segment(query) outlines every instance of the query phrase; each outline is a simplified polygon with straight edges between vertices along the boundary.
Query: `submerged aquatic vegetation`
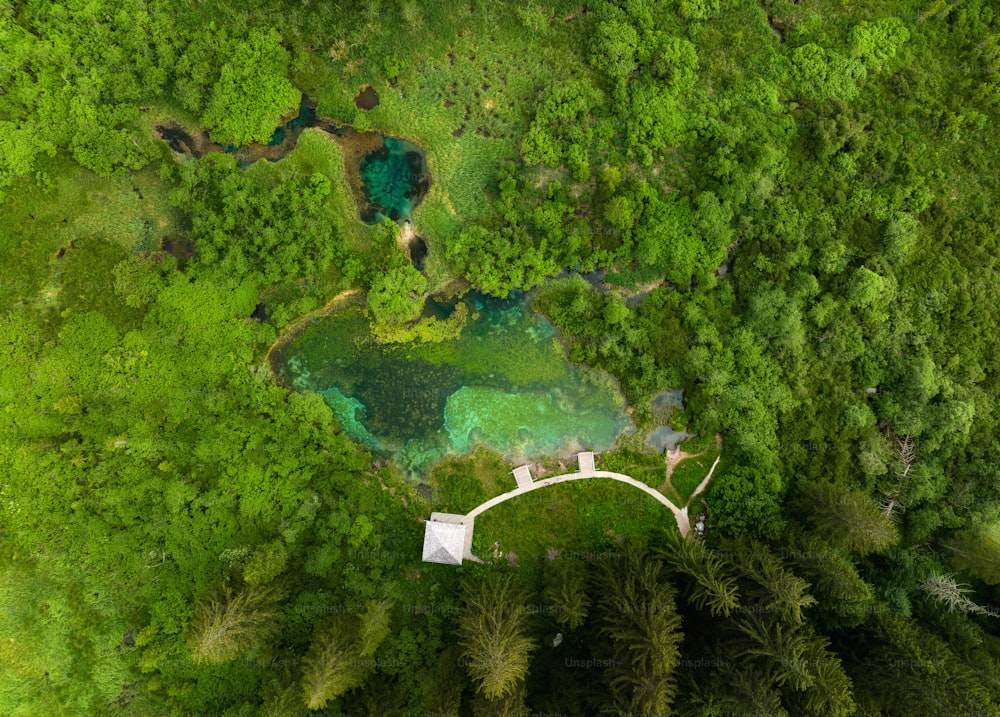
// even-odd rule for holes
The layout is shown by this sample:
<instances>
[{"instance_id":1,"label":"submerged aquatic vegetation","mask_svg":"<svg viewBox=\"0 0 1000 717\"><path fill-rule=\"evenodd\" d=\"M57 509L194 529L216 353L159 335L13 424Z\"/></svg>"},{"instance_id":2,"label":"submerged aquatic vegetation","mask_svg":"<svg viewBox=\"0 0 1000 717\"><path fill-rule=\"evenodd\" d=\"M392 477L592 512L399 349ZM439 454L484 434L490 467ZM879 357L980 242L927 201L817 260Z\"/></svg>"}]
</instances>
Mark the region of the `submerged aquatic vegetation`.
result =
<instances>
[{"instance_id":1,"label":"submerged aquatic vegetation","mask_svg":"<svg viewBox=\"0 0 1000 717\"><path fill-rule=\"evenodd\" d=\"M497 303L475 296L457 300L445 318L429 317L414 325L385 333L380 326L374 329L362 307L352 307L316 321L281 350L275 366L283 380L301 389L318 391L334 410L345 432L375 449L393 454L415 472L446 454L465 454L480 442L505 452L526 456L554 455L570 444L600 449L611 446L619 433L631 423L624 413L624 401L613 379L599 372L587 372L573 365L550 323L528 310L523 298Z\"/></svg>"}]
</instances>

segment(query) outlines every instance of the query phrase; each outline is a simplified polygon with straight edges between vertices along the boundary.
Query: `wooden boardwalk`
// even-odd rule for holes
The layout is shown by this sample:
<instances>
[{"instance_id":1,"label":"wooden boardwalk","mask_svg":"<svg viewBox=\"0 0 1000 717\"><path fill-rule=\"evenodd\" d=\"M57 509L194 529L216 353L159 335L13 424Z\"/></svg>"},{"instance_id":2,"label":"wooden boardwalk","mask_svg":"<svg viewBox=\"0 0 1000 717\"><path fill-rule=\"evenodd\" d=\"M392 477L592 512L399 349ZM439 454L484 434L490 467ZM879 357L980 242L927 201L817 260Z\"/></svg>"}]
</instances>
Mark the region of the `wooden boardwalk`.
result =
<instances>
[{"instance_id":1,"label":"wooden boardwalk","mask_svg":"<svg viewBox=\"0 0 1000 717\"><path fill-rule=\"evenodd\" d=\"M687 507L679 508L657 490L629 476L613 472L596 470L592 451L578 454L579 472L550 477L540 480L533 480L528 466L520 466L513 471L517 485L515 489L486 501L463 516L453 515L449 517L450 521L463 523L466 527L464 559L482 562L471 551L474 522L477 516L495 506L508 500L538 489L564 482L596 478L606 478L628 484L646 493L669 509L673 514L681 535L686 537L691 528ZM690 497L688 502L704 489L721 459L721 454L713 464L709 472Z\"/></svg>"}]
</instances>

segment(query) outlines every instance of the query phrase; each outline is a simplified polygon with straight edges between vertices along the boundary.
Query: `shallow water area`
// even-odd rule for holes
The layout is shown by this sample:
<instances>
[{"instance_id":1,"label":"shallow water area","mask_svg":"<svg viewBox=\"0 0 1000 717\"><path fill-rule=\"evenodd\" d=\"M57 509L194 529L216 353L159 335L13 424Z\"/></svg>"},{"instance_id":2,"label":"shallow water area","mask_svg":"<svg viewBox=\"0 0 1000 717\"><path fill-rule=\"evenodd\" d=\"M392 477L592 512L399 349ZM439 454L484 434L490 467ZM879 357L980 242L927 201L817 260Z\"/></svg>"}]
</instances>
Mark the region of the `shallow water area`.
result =
<instances>
[{"instance_id":1,"label":"shallow water area","mask_svg":"<svg viewBox=\"0 0 1000 717\"><path fill-rule=\"evenodd\" d=\"M647 438L647 444L651 447L662 453L666 450L674 450L678 444L690 438L695 437L695 434L691 434L686 431L678 431L668 426L661 426L651 431Z\"/></svg>"},{"instance_id":2,"label":"shallow water area","mask_svg":"<svg viewBox=\"0 0 1000 717\"><path fill-rule=\"evenodd\" d=\"M501 301L475 295L460 300L469 319L457 338L431 343L379 344L372 337L364 308L356 305L315 321L272 355L272 366L281 380L291 386L320 393L333 410L346 433L377 451L393 456L414 476L445 455L468 453L481 442L514 459L564 455L581 447L600 451L610 448L619 434L632 428L617 384L606 374L574 367L550 322L529 310L523 297ZM456 311L456 302L438 302L426 312L440 321Z\"/></svg>"},{"instance_id":3,"label":"shallow water area","mask_svg":"<svg viewBox=\"0 0 1000 717\"><path fill-rule=\"evenodd\" d=\"M660 453L675 449L679 443L696 436L684 430L679 431L668 425L660 425L649 432L646 440L646 444ZM664 389L655 394L649 401L650 410L657 413L670 412L674 409L683 409L684 389Z\"/></svg>"}]
</instances>

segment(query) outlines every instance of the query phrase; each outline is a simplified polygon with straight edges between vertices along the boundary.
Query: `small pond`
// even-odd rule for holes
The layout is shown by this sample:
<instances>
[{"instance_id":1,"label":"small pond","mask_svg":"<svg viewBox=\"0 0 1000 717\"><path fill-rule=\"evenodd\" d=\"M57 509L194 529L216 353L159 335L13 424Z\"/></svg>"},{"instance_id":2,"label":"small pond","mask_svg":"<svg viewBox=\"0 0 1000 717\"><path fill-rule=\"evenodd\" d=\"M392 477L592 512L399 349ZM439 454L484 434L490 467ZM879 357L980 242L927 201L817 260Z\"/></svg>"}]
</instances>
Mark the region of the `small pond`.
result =
<instances>
[{"instance_id":1,"label":"small pond","mask_svg":"<svg viewBox=\"0 0 1000 717\"><path fill-rule=\"evenodd\" d=\"M439 322L464 318L465 324L455 338L431 343L378 344L372 337L365 311L359 304L315 320L271 355L272 366L282 383L321 394L348 434L374 450L394 456L409 473L417 475L445 455L469 453L478 442L489 445L514 460L567 454L583 449L604 450L611 447L620 433L633 428L616 382L606 373L582 369L569 362L565 348L549 321L529 309L523 296L500 301L473 294L455 302L429 303L426 314Z\"/></svg>"},{"instance_id":2,"label":"small pond","mask_svg":"<svg viewBox=\"0 0 1000 717\"><path fill-rule=\"evenodd\" d=\"M346 175L359 208L359 219L371 225L388 218L400 222L410 220L413 210L427 193L431 180L424 154L420 147L404 139L370 131L359 132L352 127L317 114L315 103L305 98L295 115L276 130L267 143L237 147L213 142L206 130L191 134L175 123L166 123L156 127L159 135L177 155L204 156L211 152L226 152L234 155L239 166L246 167L259 160L278 161L294 149L301 134L307 127L315 127L333 136L341 147L344 158Z\"/></svg>"},{"instance_id":3,"label":"small pond","mask_svg":"<svg viewBox=\"0 0 1000 717\"><path fill-rule=\"evenodd\" d=\"M366 86L354 99L355 106L360 109L367 110L373 109L379 105L380 98L376 90L370 86Z\"/></svg>"},{"instance_id":4,"label":"small pond","mask_svg":"<svg viewBox=\"0 0 1000 717\"><path fill-rule=\"evenodd\" d=\"M661 453L667 450L674 450L678 444L690 438L695 437L695 434L689 434L686 430L678 431L668 426L659 426L649 433L647 440L648 445Z\"/></svg>"},{"instance_id":5,"label":"small pond","mask_svg":"<svg viewBox=\"0 0 1000 717\"><path fill-rule=\"evenodd\" d=\"M429 175L426 168L423 154L417 146L405 140L393 137L383 137L382 146L365 155L360 164L360 175L367 206L361 213L361 219L370 224L376 223L387 217L395 221L404 221L409 219L416 202L425 195L429 185Z\"/></svg>"}]
</instances>

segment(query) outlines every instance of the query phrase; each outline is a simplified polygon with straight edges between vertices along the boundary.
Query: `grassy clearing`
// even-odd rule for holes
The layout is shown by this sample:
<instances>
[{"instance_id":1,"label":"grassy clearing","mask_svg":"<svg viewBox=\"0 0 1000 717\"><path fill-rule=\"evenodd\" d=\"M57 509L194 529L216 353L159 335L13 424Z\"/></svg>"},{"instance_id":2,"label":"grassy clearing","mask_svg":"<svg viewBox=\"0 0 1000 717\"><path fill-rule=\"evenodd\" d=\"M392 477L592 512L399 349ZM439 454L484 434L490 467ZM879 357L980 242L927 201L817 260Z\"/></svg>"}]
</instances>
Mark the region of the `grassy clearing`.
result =
<instances>
[{"instance_id":1,"label":"grassy clearing","mask_svg":"<svg viewBox=\"0 0 1000 717\"><path fill-rule=\"evenodd\" d=\"M408 4L397 18L392 12L371 18L365 27L365 57L353 55L356 43L335 46L330 54L336 58L330 80L318 94L320 113L363 127L369 127L414 141L424 149L435 185L413 217L419 233L433 246L448 239L462 223L476 219L489 210L486 195L502 160L516 154L518 139L528 126L538 92L553 81L568 79L584 71L577 27L561 19L579 8L572 6L546 17L521 8L516 12L474 12L470 5L432 4ZM356 109L352 99L364 85L372 85L380 96L380 105L367 113ZM310 81L320 76L318 68L309 69Z\"/></svg>"},{"instance_id":2,"label":"grassy clearing","mask_svg":"<svg viewBox=\"0 0 1000 717\"><path fill-rule=\"evenodd\" d=\"M481 446L468 456L450 457L437 464L431 471L430 480L435 490L434 511L464 514L490 498L514 488L516 484L509 468L499 454L487 448Z\"/></svg>"},{"instance_id":3,"label":"grassy clearing","mask_svg":"<svg viewBox=\"0 0 1000 717\"><path fill-rule=\"evenodd\" d=\"M543 560L547 549L556 548L565 551L593 550L594 546L604 545L613 546L615 538L645 535L657 526L669 527L675 524L672 514L666 507L633 487L607 479L592 479L582 481L557 484L514 498L491 509L477 518L473 550L481 557L488 560L493 542L499 542L501 550L507 553L514 550L520 563Z\"/></svg>"},{"instance_id":4,"label":"grassy clearing","mask_svg":"<svg viewBox=\"0 0 1000 717\"><path fill-rule=\"evenodd\" d=\"M622 473L642 482L658 490L665 483L665 464L662 456L653 452L641 452L632 448L620 447L613 451L602 454L598 460L598 469Z\"/></svg>"},{"instance_id":5,"label":"grassy clearing","mask_svg":"<svg viewBox=\"0 0 1000 717\"><path fill-rule=\"evenodd\" d=\"M55 302L59 279L67 264L74 263L73 252L82 250L83 240L95 239L119 247L122 255L159 248L164 238L178 234L180 227L180 214L168 204L167 191L162 186L156 169L149 167L124 178L103 178L79 166L66 155L40 161L39 174L42 180L24 179L11 189L0 207L0 250L13 259L0 267L0 309L8 308L20 298L35 297L46 307ZM64 250L61 258L56 258L60 250Z\"/></svg>"}]
</instances>

